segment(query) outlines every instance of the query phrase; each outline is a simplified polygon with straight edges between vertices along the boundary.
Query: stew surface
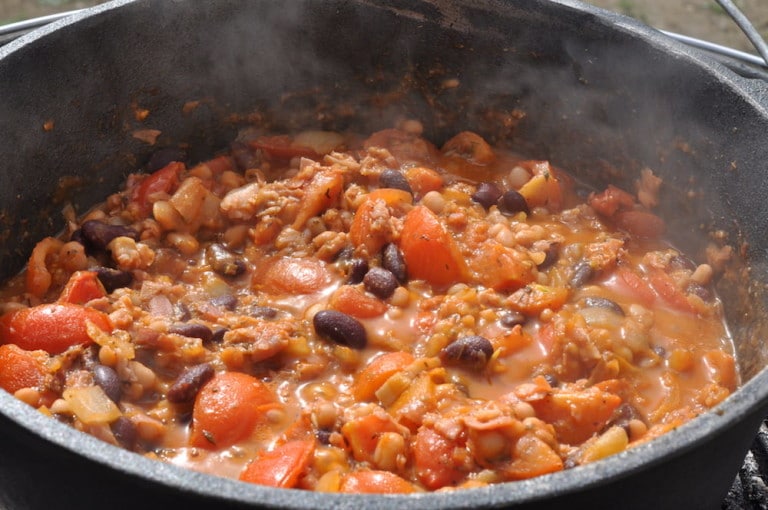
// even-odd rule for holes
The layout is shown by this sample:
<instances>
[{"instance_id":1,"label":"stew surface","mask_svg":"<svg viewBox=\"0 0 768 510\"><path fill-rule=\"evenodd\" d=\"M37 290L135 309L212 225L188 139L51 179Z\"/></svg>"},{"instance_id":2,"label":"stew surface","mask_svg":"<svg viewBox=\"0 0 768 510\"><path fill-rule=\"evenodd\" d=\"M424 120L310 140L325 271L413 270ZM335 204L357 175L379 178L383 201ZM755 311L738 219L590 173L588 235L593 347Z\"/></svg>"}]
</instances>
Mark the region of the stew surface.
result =
<instances>
[{"instance_id":1,"label":"stew surface","mask_svg":"<svg viewBox=\"0 0 768 510\"><path fill-rule=\"evenodd\" d=\"M723 401L739 384L731 342L710 284L729 253L712 248L707 263L697 264L664 241L664 222L652 212L662 182L645 168L631 191L612 186L591 193L549 162L527 160L493 147L475 133L462 131L439 148L423 138L419 121L405 121L398 127L363 137L311 131L275 137L244 129L224 155L190 166L178 149L158 150L142 173L130 175L125 188L79 219L69 210L65 235L41 240L31 254L26 271L4 286L0 322L0 386L40 411L111 444L192 469L271 486L335 492L397 493L471 487L538 476L599 460L659 436Z\"/></svg>"}]
</instances>

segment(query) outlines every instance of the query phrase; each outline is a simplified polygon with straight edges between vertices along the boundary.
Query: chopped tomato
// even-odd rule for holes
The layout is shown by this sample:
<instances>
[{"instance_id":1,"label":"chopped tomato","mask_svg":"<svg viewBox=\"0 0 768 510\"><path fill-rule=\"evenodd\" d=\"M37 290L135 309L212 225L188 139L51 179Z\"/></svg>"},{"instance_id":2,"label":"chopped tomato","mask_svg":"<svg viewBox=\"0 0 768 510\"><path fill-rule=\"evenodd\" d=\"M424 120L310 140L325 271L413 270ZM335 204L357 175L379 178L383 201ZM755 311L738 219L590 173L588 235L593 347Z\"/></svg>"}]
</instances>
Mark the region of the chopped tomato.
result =
<instances>
[{"instance_id":1,"label":"chopped tomato","mask_svg":"<svg viewBox=\"0 0 768 510\"><path fill-rule=\"evenodd\" d=\"M315 440L293 440L276 447L272 450L262 453L247 465L240 475L240 480L256 484L280 488L295 488L301 477L308 469L313 459L315 444Z\"/></svg>"},{"instance_id":2,"label":"chopped tomato","mask_svg":"<svg viewBox=\"0 0 768 510\"><path fill-rule=\"evenodd\" d=\"M395 474L388 471L373 470L361 471L363 470L349 473L343 477L339 490L343 493L395 494L412 493L416 491L415 486L406 480Z\"/></svg>"},{"instance_id":3,"label":"chopped tomato","mask_svg":"<svg viewBox=\"0 0 768 510\"><path fill-rule=\"evenodd\" d=\"M286 294L290 295L307 294L319 291L322 287L330 283L331 276L325 263L317 259L309 258L281 257L265 261L253 276L253 285L271 294Z\"/></svg>"},{"instance_id":4,"label":"chopped tomato","mask_svg":"<svg viewBox=\"0 0 768 510\"><path fill-rule=\"evenodd\" d=\"M414 279L422 279L434 285L445 286L466 280L469 271L467 265L454 240L440 221L436 214L426 207L420 205L413 208L405 217L400 241L400 245L410 276Z\"/></svg>"},{"instance_id":5,"label":"chopped tomato","mask_svg":"<svg viewBox=\"0 0 768 510\"><path fill-rule=\"evenodd\" d=\"M336 291L332 295L329 301L329 307L355 317L362 318L369 318L378 317L384 314L387 310L387 304L374 296L367 293L357 287L349 285L343 285Z\"/></svg>"},{"instance_id":6,"label":"chopped tomato","mask_svg":"<svg viewBox=\"0 0 768 510\"><path fill-rule=\"evenodd\" d=\"M252 148L261 150L268 158L280 160L289 160L295 157L303 157L315 159L320 156L312 148L294 143L293 139L287 135L277 135L273 136L261 136L248 143Z\"/></svg>"},{"instance_id":7,"label":"chopped tomato","mask_svg":"<svg viewBox=\"0 0 768 510\"><path fill-rule=\"evenodd\" d=\"M390 241L393 233L389 224L391 210L402 211L412 203L413 198L411 194L403 190L391 188L382 188L373 191L367 195L356 211L349 229L349 238L354 246L364 246L370 256L376 254Z\"/></svg>"},{"instance_id":8,"label":"chopped tomato","mask_svg":"<svg viewBox=\"0 0 768 510\"><path fill-rule=\"evenodd\" d=\"M178 162L172 162L144 178L139 185L135 188L131 197L131 201L137 204L140 213L145 215L150 213L154 202L172 193L178 186L180 182L180 176L185 168L185 164Z\"/></svg>"},{"instance_id":9,"label":"chopped tomato","mask_svg":"<svg viewBox=\"0 0 768 510\"><path fill-rule=\"evenodd\" d=\"M9 312L0 317L0 343L13 343L26 350L44 350L50 354L58 354L75 345L87 345L93 342L87 331L88 322L107 332L112 332L112 323L107 315L95 309L69 303L54 303L41 305Z\"/></svg>"},{"instance_id":10,"label":"chopped tomato","mask_svg":"<svg viewBox=\"0 0 768 510\"><path fill-rule=\"evenodd\" d=\"M59 301L76 304L84 304L91 300L100 298L106 296L106 291L98 277L97 273L93 271L80 271L73 273L60 296Z\"/></svg>"},{"instance_id":11,"label":"chopped tomato","mask_svg":"<svg viewBox=\"0 0 768 510\"><path fill-rule=\"evenodd\" d=\"M674 308L679 311L690 313L695 313L695 309L688 299L685 293L676 286L674 280L666 273L659 269L652 269L649 274L649 282L652 287L665 302Z\"/></svg>"},{"instance_id":12,"label":"chopped tomato","mask_svg":"<svg viewBox=\"0 0 768 510\"><path fill-rule=\"evenodd\" d=\"M217 374L201 388L197 395L193 408L192 427L189 441L191 445L209 449L220 449L231 445L248 437L265 417L266 412L278 405L276 397L266 385L254 377L247 374L236 372L223 372Z\"/></svg>"},{"instance_id":13,"label":"chopped tomato","mask_svg":"<svg viewBox=\"0 0 768 510\"><path fill-rule=\"evenodd\" d=\"M458 484L465 476L453 452L458 445L429 427L423 427L418 430L413 442L413 458L418 480L429 489L434 490L444 487Z\"/></svg>"},{"instance_id":14,"label":"chopped tomato","mask_svg":"<svg viewBox=\"0 0 768 510\"><path fill-rule=\"evenodd\" d=\"M382 354L373 359L357 376L352 387L352 392L356 399L360 401L370 400L375 396L375 392L393 375L403 370L408 366L413 363L414 357L410 353L402 351L396 351Z\"/></svg>"},{"instance_id":15,"label":"chopped tomato","mask_svg":"<svg viewBox=\"0 0 768 510\"><path fill-rule=\"evenodd\" d=\"M609 184L604 191L598 194L592 193L588 200L589 205L597 212L602 215L608 217L612 217L615 213L621 209L629 209L633 208L635 201L633 196L617 187Z\"/></svg>"},{"instance_id":16,"label":"chopped tomato","mask_svg":"<svg viewBox=\"0 0 768 510\"><path fill-rule=\"evenodd\" d=\"M20 389L25 388L35 388L40 386L44 381L45 373L43 364L40 358L31 352L24 350L13 344L0 345L0 388L2 388L10 393L14 393Z\"/></svg>"}]
</instances>

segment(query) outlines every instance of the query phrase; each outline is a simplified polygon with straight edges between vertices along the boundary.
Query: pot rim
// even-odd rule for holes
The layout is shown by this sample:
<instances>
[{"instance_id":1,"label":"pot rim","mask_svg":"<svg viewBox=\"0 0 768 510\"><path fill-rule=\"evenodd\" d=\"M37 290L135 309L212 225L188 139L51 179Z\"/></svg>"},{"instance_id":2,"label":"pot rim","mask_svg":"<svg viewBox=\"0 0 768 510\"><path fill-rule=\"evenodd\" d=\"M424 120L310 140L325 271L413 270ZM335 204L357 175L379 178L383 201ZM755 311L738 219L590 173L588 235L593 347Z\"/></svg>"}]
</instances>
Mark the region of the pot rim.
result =
<instances>
[{"instance_id":1,"label":"pot rim","mask_svg":"<svg viewBox=\"0 0 768 510\"><path fill-rule=\"evenodd\" d=\"M671 456L679 456L703 443L709 436L733 426L757 410L768 414L768 367L763 369L712 410L652 441L594 463L530 479L450 492L401 495L381 495L333 494L269 488L205 474L160 461L152 460L109 444L46 416L4 391L0 391L0 414L39 438L122 474L163 486L169 486L211 500L263 505L272 508L322 508L390 510L395 506L405 510L429 508L445 510L463 508L498 507L536 501L569 494L610 481L623 479L657 464ZM768 92L764 97L754 94L750 82L703 54L634 19L573 0L550 0L555 4L593 16L594 22L641 40L654 50L697 66L740 94L744 100L768 117ZM72 16L55 21L0 47L0 61L62 29L90 20L97 22L97 16L139 3L144 0L113 0L100 5L75 12Z\"/></svg>"}]
</instances>

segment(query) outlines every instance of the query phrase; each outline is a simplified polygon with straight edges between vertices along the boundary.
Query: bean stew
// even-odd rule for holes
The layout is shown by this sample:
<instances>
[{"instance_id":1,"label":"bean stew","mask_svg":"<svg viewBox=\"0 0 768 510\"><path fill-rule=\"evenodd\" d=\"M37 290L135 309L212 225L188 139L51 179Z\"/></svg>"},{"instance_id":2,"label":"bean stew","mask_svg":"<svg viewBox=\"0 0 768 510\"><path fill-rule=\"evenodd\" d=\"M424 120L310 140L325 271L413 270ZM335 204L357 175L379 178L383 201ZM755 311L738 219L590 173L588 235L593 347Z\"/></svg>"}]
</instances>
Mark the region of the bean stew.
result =
<instances>
[{"instance_id":1,"label":"bean stew","mask_svg":"<svg viewBox=\"0 0 768 510\"><path fill-rule=\"evenodd\" d=\"M665 221L652 212L664 183L649 169L642 170L632 191L613 186L591 192L551 162L526 159L491 145L474 132L460 132L439 147L424 138L420 122L412 119L366 137L318 130L279 136L245 128L223 155L191 165L182 152L128 178L124 188L81 217L67 209L67 232L41 240L32 251L25 271L3 286L0 322L0 386L39 411L104 441L156 459L203 472L269 486L330 492L401 493L469 488L539 476L589 463L635 447L687 422L725 399L739 384L731 342L712 286L729 254L713 247L698 264L664 240Z\"/></svg>"}]
</instances>

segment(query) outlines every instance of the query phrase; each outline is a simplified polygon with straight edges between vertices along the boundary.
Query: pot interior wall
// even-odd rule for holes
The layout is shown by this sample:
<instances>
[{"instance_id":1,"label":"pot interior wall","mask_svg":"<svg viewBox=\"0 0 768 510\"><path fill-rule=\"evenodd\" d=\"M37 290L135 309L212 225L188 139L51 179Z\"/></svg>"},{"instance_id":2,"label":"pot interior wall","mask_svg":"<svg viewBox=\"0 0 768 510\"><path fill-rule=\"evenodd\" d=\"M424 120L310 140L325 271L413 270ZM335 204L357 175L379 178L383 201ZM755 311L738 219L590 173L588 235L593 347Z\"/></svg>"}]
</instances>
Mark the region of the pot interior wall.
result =
<instances>
[{"instance_id":1,"label":"pot interior wall","mask_svg":"<svg viewBox=\"0 0 768 510\"><path fill-rule=\"evenodd\" d=\"M82 212L116 190L127 174L141 168L156 149L169 146L184 146L192 161L209 157L227 146L239 127L256 122L266 130L280 131L315 128L368 132L392 126L399 118L418 118L424 123L427 137L438 143L461 130L472 130L534 158L547 158L597 188L610 182L631 190L641 168L648 166L665 180L661 209L669 224L670 236L700 262L708 244L734 247L733 262L718 285L737 345L742 375L748 381L768 363L768 355L762 341L768 328L763 282L768 275L767 201L768 146L763 139L768 129L768 115L726 77L701 68L686 52L647 32L651 45L618 20L572 4L539 0L454 2L431 0L378 2L342 0L176 2L120 0L44 37L0 50L0 172L4 184L0 189L0 278L19 272L36 241L62 228L61 209L69 200ZM734 447L732 471L697 494L702 502L722 495L744 454ZM132 136L143 128L160 131L154 146ZM148 118L138 121L136 111L149 109Z\"/></svg>"}]
</instances>

